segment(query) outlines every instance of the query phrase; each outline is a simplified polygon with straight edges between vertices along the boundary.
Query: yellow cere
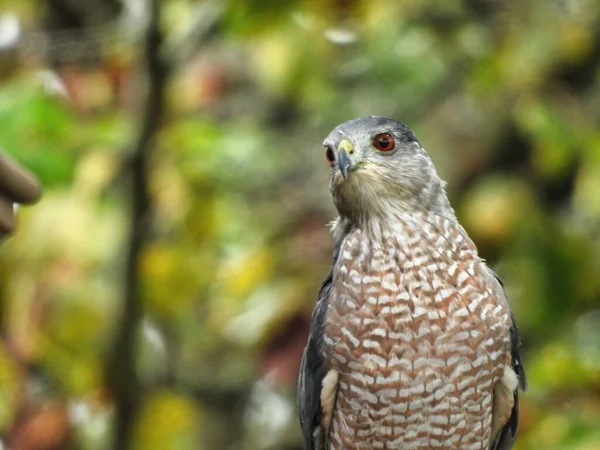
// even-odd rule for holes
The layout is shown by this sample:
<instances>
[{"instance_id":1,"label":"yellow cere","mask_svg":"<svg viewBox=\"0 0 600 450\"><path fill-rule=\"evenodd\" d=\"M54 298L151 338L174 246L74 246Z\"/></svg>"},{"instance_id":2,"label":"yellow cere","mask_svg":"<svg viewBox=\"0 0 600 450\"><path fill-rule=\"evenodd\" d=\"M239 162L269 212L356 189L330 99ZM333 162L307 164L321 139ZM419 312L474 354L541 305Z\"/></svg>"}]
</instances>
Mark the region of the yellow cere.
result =
<instances>
[{"instance_id":1,"label":"yellow cere","mask_svg":"<svg viewBox=\"0 0 600 450\"><path fill-rule=\"evenodd\" d=\"M348 154L352 154L354 151L354 147L352 143L346 139L343 139L340 143L338 147L338 151L342 150L343 148Z\"/></svg>"}]
</instances>

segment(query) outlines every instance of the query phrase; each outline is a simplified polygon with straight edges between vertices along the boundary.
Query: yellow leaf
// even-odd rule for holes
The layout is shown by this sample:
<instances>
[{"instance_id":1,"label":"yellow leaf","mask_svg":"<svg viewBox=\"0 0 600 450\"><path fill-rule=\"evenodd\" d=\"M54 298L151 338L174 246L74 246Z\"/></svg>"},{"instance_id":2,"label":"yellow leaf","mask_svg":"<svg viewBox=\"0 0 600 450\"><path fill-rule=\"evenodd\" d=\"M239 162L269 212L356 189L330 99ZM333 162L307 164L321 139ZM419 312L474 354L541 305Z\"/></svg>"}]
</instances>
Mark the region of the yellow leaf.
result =
<instances>
[{"instance_id":1,"label":"yellow leaf","mask_svg":"<svg viewBox=\"0 0 600 450\"><path fill-rule=\"evenodd\" d=\"M198 446L198 428L200 420L199 412L190 400L167 390L153 395L143 408L136 430L133 448L137 450L196 450Z\"/></svg>"}]
</instances>

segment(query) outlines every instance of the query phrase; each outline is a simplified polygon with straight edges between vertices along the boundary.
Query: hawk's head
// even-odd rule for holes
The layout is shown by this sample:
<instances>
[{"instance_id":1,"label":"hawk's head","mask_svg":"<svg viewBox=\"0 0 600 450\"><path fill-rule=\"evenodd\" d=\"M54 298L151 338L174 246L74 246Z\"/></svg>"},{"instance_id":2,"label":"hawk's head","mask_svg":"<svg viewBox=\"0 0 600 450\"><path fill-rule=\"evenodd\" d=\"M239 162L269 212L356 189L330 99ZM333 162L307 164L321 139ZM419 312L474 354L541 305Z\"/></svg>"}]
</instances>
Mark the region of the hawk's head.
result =
<instances>
[{"instance_id":1,"label":"hawk's head","mask_svg":"<svg viewBox=\"0 0 600 450\"><path fill-rule=\"evenodd\" d=\"M324 141L327 159L331 166L331 178L330 187L334 202L341 215L351 218L357 218L388 214L395 211L408 212L429 210L441 214L448 214L452 212L444 190L444 184L438 176L432 162L410 129L403 123L384 117L371 116L352 120L344 123L335 128Z\"/></svg>"}]
</instances>

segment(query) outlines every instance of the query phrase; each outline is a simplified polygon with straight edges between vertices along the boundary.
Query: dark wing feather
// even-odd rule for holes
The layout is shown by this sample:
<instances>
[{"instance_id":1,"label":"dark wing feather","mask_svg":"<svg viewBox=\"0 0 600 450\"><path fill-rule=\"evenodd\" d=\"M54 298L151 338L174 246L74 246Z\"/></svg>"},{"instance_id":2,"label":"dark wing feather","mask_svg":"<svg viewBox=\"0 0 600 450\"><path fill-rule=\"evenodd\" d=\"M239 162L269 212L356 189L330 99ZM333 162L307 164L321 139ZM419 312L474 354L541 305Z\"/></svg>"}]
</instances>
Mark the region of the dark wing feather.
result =
<instances>
[{"instance_id":1,"label":"dark wing feather","mask_svg":"<svg viewBox=\"0 0 600 450\"><path fill-rule=\"evenodd\" d=\"M510 450L514 443L518 427L518 419L519 415L518 404L518 389L514 394L514 405L508 421L500 431L493 444L490 450ZM519 351L520 343L520 337L514 316L511 311L512 325L510 329L511 341L511 366L517 375L519 380L519 387L524 393L527 389L527 383L525 371L521 360ZM497 280L504 290L503 282L494 274Z\"/></svg>"},{"instance_id":2,"label":"dark wing feather","mask_svg":"<svg viewBox=\"0 0 600 450\"><path fill-rule=\"evenodd\" d=\"M320 427L322 409L320 399L322 381L326 373L324 362L320 349L321 349L323 327L330 294L332 279L331 271L319 292L317 304L312 315L308 342L303 355L297 389L297 400L303 437L303 444L304 450L313 450L320 449L314 438L315 431Z\"/></svg>"}]
</instances>

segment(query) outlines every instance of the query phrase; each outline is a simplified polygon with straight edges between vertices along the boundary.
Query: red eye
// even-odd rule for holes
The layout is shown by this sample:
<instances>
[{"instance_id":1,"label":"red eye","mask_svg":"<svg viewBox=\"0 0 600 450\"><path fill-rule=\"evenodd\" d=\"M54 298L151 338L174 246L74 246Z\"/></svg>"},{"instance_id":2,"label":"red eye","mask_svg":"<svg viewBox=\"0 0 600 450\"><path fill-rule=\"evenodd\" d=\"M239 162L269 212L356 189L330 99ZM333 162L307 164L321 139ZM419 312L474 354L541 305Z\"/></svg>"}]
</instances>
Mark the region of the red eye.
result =
<instances>
[{"instance_id":1,"label":"red eye","mask_svg":"<svg viewBox=\"0 0 600 450\"><path fill-rule=\"evenodd\" d=\"M333 164L335 160L335 158L333 150L332 151L331 147L326 146L326 153L325 153L327 161L329 164Z\"/></svg>"},{"instance_id":2,"label":"red eye","mask_svg":"<svg viewBox=\"0 0 600 450\"><path fill-rule=\"evenodd\" d=\"M385 152L393 150L395 145L393 137L388 133L383 133L376 136L373 141L373 145L376 149L380 151Z\"/></svg>"}]
</instances>

